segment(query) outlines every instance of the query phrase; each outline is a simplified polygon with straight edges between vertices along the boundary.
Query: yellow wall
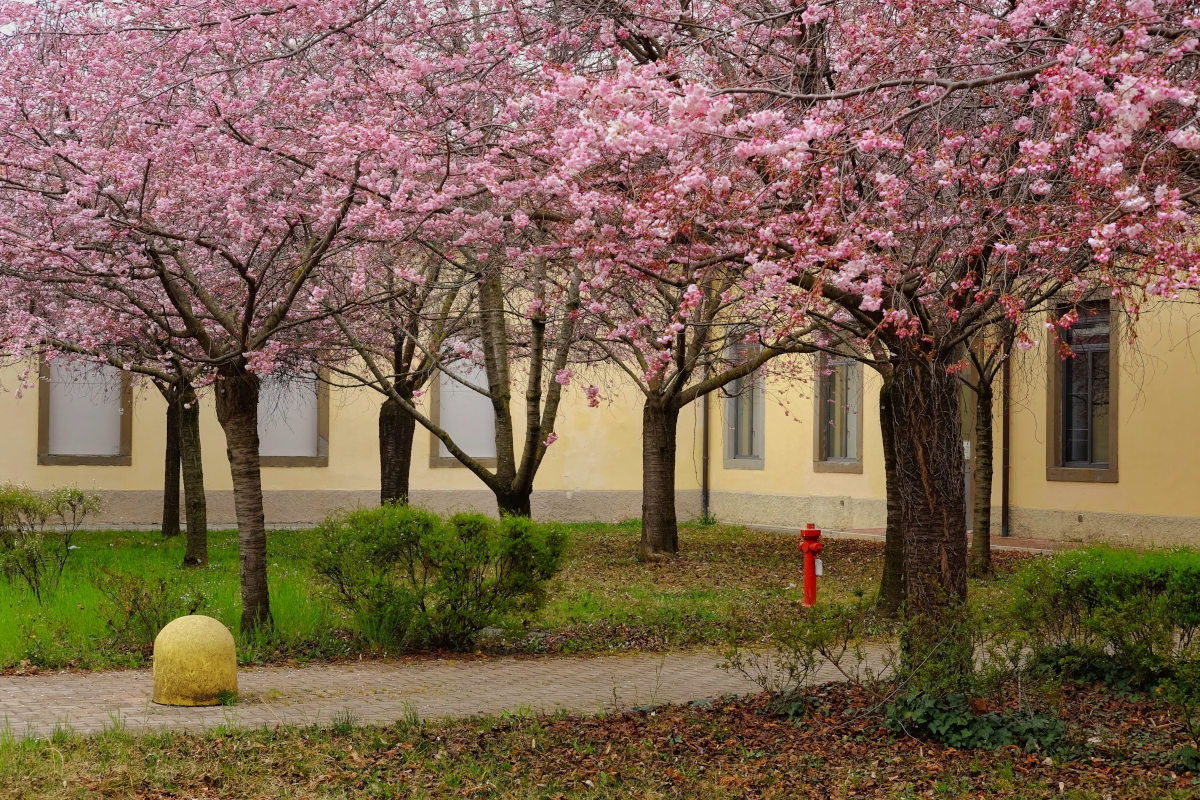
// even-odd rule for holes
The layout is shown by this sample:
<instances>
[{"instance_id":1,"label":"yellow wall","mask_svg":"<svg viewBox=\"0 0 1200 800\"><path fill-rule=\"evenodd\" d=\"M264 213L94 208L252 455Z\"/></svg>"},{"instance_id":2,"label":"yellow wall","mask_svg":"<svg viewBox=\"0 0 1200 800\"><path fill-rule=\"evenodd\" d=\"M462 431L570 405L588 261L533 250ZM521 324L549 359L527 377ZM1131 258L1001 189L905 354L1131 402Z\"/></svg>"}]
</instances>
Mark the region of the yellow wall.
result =
<instances>
[{"instance_id":1,"label":"yellow wall","mask_svg":"<svg viewBox=\"0 0 1200 800\"><path fill-rule=\"evenodd\" d=\"M713 464L713 489L718 491L864 497L882 499L885 495L881 450L882 443L877 414L879 377L873 370L863 368L863 474L822 473L814 470L814 407L811 357L804 357L793 367L769 377L766 384L765 454L764 469L722 469L726 399L714 394L712 400L712 424L710 429Z\"/></svg>"},{"instance_id":2,"label":"yellow wall","mask_svg":"<svg viewBox=\"0 0 1200 800\"><path fill-rule=\"evenodd\" d=\"M1118 483L1080 483L1047 480L1047 358L1057 357L1045 331L1038 346L1020 355L1015 361L1012 413L1012 498L1014 506L1068 511L1183 516L1200 516L1200 355L1200 305L1178 302L1156 302L1135 322L1133 344L1123 343L1119 353L1118 414L1118 459L1119 479ZM1122 321L1122 333L1129 333L1129 321ZM993 502L1000 502L996 483ZM995 423L999 432L999 408Z\"/></svg>"},{"instance_id":3,"label":"yellow wall","mask_svg":"<svg viewBox=\"0 0 1200 800\"><path fill-rule=\"evenodd\" d=\"M0 377L0 417L8 421L8 434L0 447L0 480L24 483L36 488L69 485L101 490L155 490L162 487L165 405L159 393L148 383L134 386L132 460L131 466L41 466L37 464L38 405L36 385L20 391L20 372L11 368ZM559 439L550 447L535 483L538 490L640 490L641 472L640 426L641 398L631 392L589 409L581 388L573 385L565 391L556 429ZM331 390L329 421L329 463L327 467L267 467L263 469L264 490L378 490L379 474L376 414L382 397L371 390ZM413 447L412 488L447 491L484 489L479 479L463 467L430 467L430 434L418 425ZM215 491L231 489L223 432L218 425L210 396L203 396L201 420L206 487ZM677 470L680 488L698 488L698 406L681 414ZM516 416L518 453L525 418Z\"/></svg>"},{"instance_id":4,"label":"yellow wall","mask_svg":"<svg viewBox=\"0 0 1200 800\"><path fill-rule=\"evenodd\" d=\"M1118 432L1119 483L1083 483L1046 480L1046 375L1051 346L1046 341L1014 358L1011 422L1011 502L1015 535L1160 543L1200 543L1200 327L1200 304L1157 302L1138 321L1134 346L1120 349ZM885 491L878 420L878 375L864 368L862 474L822 473L813 468L812 361L807 357L776 366L766 381L764 469L724 469L725 398L713 394L710 403L710 485L719 518L795 527L811 520L828 527L872 527L881 524ZM534 497L559 497L550 513L610 518L636 515L641 477L641 396L609 375L601 407L587 408L581 377L566 390L553 444L538 475ZM17 481L36 487L74 485L95 490L149 494L161 490L164 410L162 398L148 384L135 389L131 467L37 466L37 387L27 388L18 398L19 370L0 372L0 414L7 432L0 446L0 481ZM266 492L346 493L351 502L370 502L379 480L376 415L381 397L369 390L331 391L328 467L263 468ZM452 497L474 493L476 506L487 503L485 486L465 468L430 467L430 435L418 426L413 448L412 489ZM680 415L676 487L689 502L681 505L681 518L696 514L701 477L701 405L698 401ZM202 433L207 487L218 494L231 488L223 438L209 399L203 400ZM1000 503L1000 397L995 406L995 466L993 507ZM592 512L585 512L576 492L592 493ZM318 514L315 505L296 514ZM518 443L524 419L517 415Z\"/></svg>"}]
</instances>

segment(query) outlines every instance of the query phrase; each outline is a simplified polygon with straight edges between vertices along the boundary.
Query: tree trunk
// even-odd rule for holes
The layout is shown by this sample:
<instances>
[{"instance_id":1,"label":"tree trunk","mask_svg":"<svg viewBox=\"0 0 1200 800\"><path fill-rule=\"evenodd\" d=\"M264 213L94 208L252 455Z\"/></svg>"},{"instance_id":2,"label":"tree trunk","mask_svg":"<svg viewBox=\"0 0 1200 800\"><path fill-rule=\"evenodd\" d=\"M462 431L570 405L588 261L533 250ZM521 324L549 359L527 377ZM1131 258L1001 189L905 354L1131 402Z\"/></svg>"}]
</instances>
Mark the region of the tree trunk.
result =
<instances>
[{"instance_id":1,"label":"tree trunk","mask_svg":"<svg viewBox=\"0 0 1200 800\"><path fill-rule=\"evenodd\" d=\"M981 377L976 397L975 441L975 459L973 473L974 490L972 516L973 534L968 563L968 575L977 578L990 578L994 576L991 554L991 542L990 538L993 461L993 446L992 413L993 397L991 385Z\"/></svg>"},{"instance_id":2,"label":"tree trunk","mask_svg":"<svg viewBox=\"0 0 1200 800\"><path fill-rule=\"evenodd\" d=\"M675 470L678 409L647 400L643 412L642 446L643 486L642 519L642 535L638 556L641 561L660 560L678 553L678 533L675 503Z\"/></svg>"},{"instance_id":3,"label":"tree trunk","mask_svg":"<svg viewBox=\"0 0 1200 800\"><path fill-rule=\"evenodd\" d=\"M940 691L960 691L973 669L972 641L960 625L967 591L966 557L967 549L958 381L948 371L950 360L926 359L917 349L902 349L893 371L892 416L901 530L903 534L906 629L902 637L902 666L912 671L910 685Z\"/></svg>"},{"instance_id":4,"label":"tree trunk","mask_svg":"<svg viewBox=\"0 0 1200 800\"><path fill-rule=\"evenodd\" d=\"M894 370L891 402L901 529L903 533L906 602L909 616L939 617L944 609L965 599L967 589L965 511L958 384L943 361L924 359L920 353L910 350L902 354Z\"/></svg>"},{"instance_id":5,"label":"tree trunk","mask_svg":"<svg viewBox=\"0 0 1200 800\"><path fill-rule=\"evenodd\" d=\"M163 393L167 401L166 423L165 466L161 531L165 538L180 535L180 468L181 464L180 445L180 413L178 393L174 391L167 391Z\"/></svg>"},{"instance_id":6,"label":"tree trunk","mask_svg":"<svg viewBox=\"0 0 1200 800\"><path fill-rule=\"evenodd\" d=\"M393 398L388 398L381 405L378 417L381 476L380 503L406 504L409 498L412 449L416 420L409 414Z\"/></svg>"},{"instance_id":7,"label":"tree trunk","mask_svg":"<svg viewBox=\"0 0 1200 800\"><path fill-rule=\"evenodd\" d=\"M238 535L242 603L241 630L247 632L272 627L267 580L266 538L259 454L258 415L259 379L239 364L221 369L216 385L216 404L218 419L225 433L232 478Z\"/></svg>"},{"instance_id":8,"label":"tree trunk","mask_svg":"<svg viewBox=\"0 0 1200 800\"><path fill-rule=\"evenodd\" d=\"M189 387L180 394L180 450L183 472L185 514L186 518L186 548L183 566L203 566L209 563L207 543L208 536L206 506L200 431L200 409L195 393Z\"/></svg>"},{"instance_id":9,"label":"tree trunk","mask_svg":"<svg viewBox=\"0 0 1200 800\"><path fill-rule=\"evenodd\" d=\"M886 504L886 525L883 572L877 602L878 611L889 618L898 616L903 605L905 596L904 579L904 547L903 532L900 525L901 515L892 412L892 379L885 375L880 391L879 402L885 476Z\"/></svg>"},{"instance_id":10,"label":"tree trunk","mask_svg":"<svg viewBox=\"0 0 1200 800\"><path fill-rule=\"evenodd\" d=\"M523 491L518 488L507 492L496 492L498 510L501 516L508 516L531 517L531 491Z\"/></svg>"}]
</instances>

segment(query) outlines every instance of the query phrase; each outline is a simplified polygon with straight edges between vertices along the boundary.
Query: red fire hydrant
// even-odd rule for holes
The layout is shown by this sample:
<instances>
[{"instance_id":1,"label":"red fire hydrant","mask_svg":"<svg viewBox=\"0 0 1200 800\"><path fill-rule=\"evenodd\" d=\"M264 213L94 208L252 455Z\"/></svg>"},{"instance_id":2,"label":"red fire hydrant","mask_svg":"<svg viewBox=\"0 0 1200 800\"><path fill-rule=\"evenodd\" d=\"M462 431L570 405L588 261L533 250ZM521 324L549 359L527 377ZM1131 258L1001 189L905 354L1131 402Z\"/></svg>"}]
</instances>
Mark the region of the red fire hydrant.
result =
<instances>
[{"instance_id":1,"label":"red fire hydrant","mask_svg":"<svg viewBox=\"0 0 1200 800\"><path fill-rule=\"evenodd\" d=\"M820 541L821 530L814 527L813 523L808 523L806 527L801 533L802 541L799 545L799 549L804 555L804 606L809 607L815 605L817 590L817 565L818 557L823 547Z\"/></svg>"}]
</instances>

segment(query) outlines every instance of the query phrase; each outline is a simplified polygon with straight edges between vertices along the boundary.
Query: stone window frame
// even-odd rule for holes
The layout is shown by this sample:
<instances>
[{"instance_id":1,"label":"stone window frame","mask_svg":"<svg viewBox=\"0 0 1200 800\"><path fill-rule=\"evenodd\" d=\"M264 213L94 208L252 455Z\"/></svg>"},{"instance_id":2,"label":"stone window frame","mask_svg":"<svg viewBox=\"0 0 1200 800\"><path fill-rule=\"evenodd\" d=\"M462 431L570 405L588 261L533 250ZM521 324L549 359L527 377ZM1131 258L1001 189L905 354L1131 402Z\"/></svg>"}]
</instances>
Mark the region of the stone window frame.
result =
<instances>
[{"instance_id":1,"label":"stone window frame","mask_svg":"<svg viewBox=\"0 0 1200 800\"><path fill-rule=\"evenodd\" d=\"M1047 367L1047 420L1048 424L1046 480L1058 482L1119 483L1118 455L1119 429L1119 337L1120 312L1109 299L1084 301L1078 305L1105 301L1109 308L1109 417L1108 421L1109 459L1106 466L1066 466L1063 461L1062 359L1058 346L1059 338L1058 329L1054 328L1049 340ZM1066 312L1073 304L1065 303L1056 308L1056 317Z\"/></svg>"},{"instance_id":2,"label":"stone window frame","mask_svg":"<svg viewBox=\"0 0 1200 800\"><path fill-rule=\"evenodd\" d=\"M37 464L47 466L132 466L132 418L133 396L131 374L125 370L120 370L121 378L119 452L114 455L65 454L51 453L49 448L50 426L50 363L44 359L39 359Z\"/></svg>"},{"instance_id":3,"label":"stone window frame","mask_svg":"<svg viewBox=\"0 0 1200 800\"><path fill-rule=\"evenodd\" d=\"M317 394L317 456L283 456L259 455L260 466L270 468L329 467L329 419L330 389L327 372L323 369L318 369L316 374Z\"/></svg>"},{"instance_id":4,"label":"stone window frame","mask_svg":"<svg viewBox=\"0 0 1200 800\"><path fill-rule=\"evenodd\" d=\"M817 378L814 392L813 441L813 471L819 473L863 474L863 440L864 426L863 422L864 378L863 364L855 359L844 356L839 357L826 353L820 353L817 358ZM825 429L826 422L824 397L825 393L825 383L830 376L824 374L828 361L832 358L841 362L838 366L846 366L855 370L857 377L855 393L856 413L855 435L857 456L852 459L831 459L826 456Z\"/></svg>"},{"instance_id":5,"label":"stone window frame","mask_svg":"<svg viewBox=\"0 0 1200 800\"><path fill-rule=\"evenodd\" d=\"M441 440L430 431L429 467L434 468L467 468L464 464L452 455L446 456L441 455L440 450ZM432 371L428 394L430 399L429 419L437 427L442 428L440 410L440 386L442 369L436 368ZM475 461L484 467L495 468L498 462L496 457L488 457L482 458L474 457Z\"/></svg>"},{"instance_id":6,"label":"stone window frame","mask_svg":"<svg viewBox=\"0 0 1200 800\"><path fill-rule=\"evenodd\" d=\"M765 401L766 393L765 380L760 370L755 371L730 383L750 382L748 390L752 393L752 416L759 423L752 432L752 443L753 455L745 456L736 456L737 421L738 401L741 392L748 389L744 386L739 386L736 391L726 393L723 388L724 406L723 469L765 470ZM747 344L743 341L729 345L730 349ZM761 350L761 345L754 345Z\"/></svg>"}]
</instances>

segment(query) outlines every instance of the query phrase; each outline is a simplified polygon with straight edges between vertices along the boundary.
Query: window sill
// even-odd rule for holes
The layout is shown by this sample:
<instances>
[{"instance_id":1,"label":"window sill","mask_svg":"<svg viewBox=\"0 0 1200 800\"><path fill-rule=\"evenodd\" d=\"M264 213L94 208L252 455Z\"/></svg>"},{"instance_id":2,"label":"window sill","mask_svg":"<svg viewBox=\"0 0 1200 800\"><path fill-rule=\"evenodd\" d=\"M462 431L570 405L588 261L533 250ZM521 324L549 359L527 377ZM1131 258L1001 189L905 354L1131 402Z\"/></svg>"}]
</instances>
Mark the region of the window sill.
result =
<instances>
[{"instance_id":1,"label":"window sill","mask_svg":"<svg viewBox=\"0 0 1200 800\"><path fill-rule=\"evenodd\" d=\"M859 474L863 474L863 464L861 460L853 461L813 461L813 471L817 473L828 473Z\"/></svg>"},{"instance_id":2,"label":"window sill","mask_svg":"<svg viewBox=\"0 0 1200 800\"><path fill-rule=\"evenodd\" d=\"M438 456L430 459L430 468L466 468L466 466L456 458L452 457L444 457ZM495 457L490 458L479 458L473 459L482 466L488 468L494 468L498 465Z\"/></svg>"},{"instance_id":3,"label":"window sill","mask_svg":"<svg viewBox=\"0 0 1200 800\"><path fill-rule=\"evenodd\" d=\"M113 456L97 455L38 454L37 465L52 466L131 466L131 455L126 454Z\"/></svg>"},{"instance_id":4,"label":"window sill","mask_svg":"<svg viewBox=\"0 0 1200 800\"><path fill-rule=\"evenodd\" d=\"M723 459L723 468L727 470L765 470L765 459L762 457L727 457Z\"/></svg>"},{"instance_id":5,"label":"window sill","mask_svg":"<svg viewBox=\"0 0 1200 800\"><path fill-rule=\"evenodd\" d=\"M268 468L322 467L328 467L328 456L260 456L260 466Z\"/></svg>"},{"instance_id":6,"label":"window sill","mask_svg":"<svg viewBox=\"0 0 1200 800\"><path fill-rule=\"evenodd\" d=\"M1098 483L1118 483L1118 471L1115 465L1104 468L1072 467L1047 467L1046 476L1046 481Z\"/></svg>"}]
</instances>

